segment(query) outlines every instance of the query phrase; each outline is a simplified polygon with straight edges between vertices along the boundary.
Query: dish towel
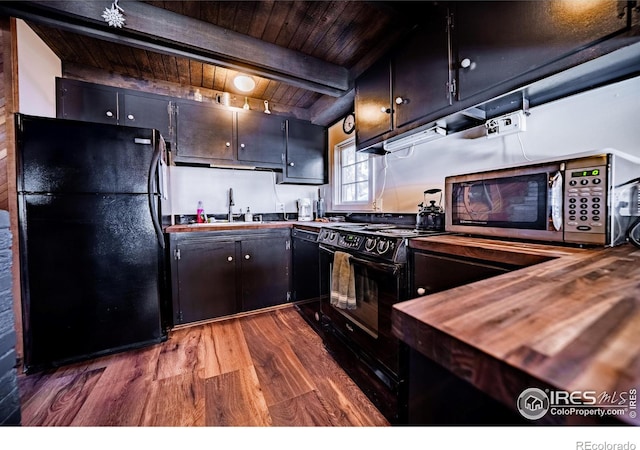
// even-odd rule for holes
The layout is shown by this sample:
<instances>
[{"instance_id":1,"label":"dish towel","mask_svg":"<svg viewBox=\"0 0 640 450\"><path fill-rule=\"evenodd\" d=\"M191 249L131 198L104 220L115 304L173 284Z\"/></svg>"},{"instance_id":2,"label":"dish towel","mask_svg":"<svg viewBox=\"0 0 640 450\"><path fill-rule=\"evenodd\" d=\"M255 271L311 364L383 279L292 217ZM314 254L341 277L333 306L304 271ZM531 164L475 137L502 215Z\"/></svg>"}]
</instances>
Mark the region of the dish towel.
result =
<instances>
[{"instance_id":1,"label":"dish towel","mask_svg":"<svg viewBox=\"0 0 640 450\"><path fill-rule=\"evenodd\" d=\"M344 252L336 251L334 255L332 275L330 301L331 305L341 309L356 309L355 276L353 267L350 261L351 255Z\"/></svg>"}]
</instances>

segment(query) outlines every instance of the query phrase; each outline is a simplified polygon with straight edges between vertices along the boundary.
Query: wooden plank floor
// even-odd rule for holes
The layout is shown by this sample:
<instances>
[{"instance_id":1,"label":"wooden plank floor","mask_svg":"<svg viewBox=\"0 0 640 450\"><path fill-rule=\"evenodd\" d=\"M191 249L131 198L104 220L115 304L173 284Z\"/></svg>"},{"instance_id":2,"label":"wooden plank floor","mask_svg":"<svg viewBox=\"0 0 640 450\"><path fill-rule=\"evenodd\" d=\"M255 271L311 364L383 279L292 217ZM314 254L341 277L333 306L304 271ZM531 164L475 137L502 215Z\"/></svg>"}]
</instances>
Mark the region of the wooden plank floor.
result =
<instances>
[{"instance_id":1,"label":"wooden plank floor","mask_svg":"<svg viewBox=\"0 0 640 450\"><path fill-rule=\"evenodd\" d=\"M32 426L387 426L388 422L324 349L321 340L292 307L175 330L167 342L143 349L109 356L43 373L19 376L23 425Z\"/></svg>"}]
</instances>

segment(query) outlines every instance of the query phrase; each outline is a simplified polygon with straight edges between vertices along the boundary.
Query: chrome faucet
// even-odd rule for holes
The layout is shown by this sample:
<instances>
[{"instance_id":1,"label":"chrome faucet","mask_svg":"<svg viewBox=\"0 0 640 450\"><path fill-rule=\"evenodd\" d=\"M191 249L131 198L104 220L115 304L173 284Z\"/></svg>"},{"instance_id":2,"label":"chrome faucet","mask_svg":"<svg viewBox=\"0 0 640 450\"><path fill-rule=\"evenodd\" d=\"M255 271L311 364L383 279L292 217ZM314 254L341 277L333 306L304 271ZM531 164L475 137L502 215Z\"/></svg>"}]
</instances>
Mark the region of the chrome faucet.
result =
<instances>
[{"instance_id":1,"label":"chrome faucet","mask_svg":"<svg viewBox=\"0 0 640 450\"><path fill-rule=\"evenodd\" d=\"M233 220L232 207L235 205L233 197L233 191L231 187L229 190L229 201L228 220L229 222L233 222Z\"/></svg>"}]
</instances>

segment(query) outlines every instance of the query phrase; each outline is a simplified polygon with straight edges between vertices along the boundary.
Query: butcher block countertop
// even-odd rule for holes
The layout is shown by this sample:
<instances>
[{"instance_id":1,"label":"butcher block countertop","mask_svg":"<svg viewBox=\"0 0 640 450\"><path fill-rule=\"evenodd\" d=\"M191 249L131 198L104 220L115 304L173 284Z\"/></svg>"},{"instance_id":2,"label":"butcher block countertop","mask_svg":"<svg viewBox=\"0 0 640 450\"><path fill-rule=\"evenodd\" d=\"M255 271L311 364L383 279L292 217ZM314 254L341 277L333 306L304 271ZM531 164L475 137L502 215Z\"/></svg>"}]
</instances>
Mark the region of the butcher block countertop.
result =
<instances>
[{"instance_id":1,"label":"butcher block countertop","mask_svg":"<svg viewBox=\"0 0 640 450\"><path fill-rule=\"evenodd\" d=\"M312 230L319 230L322 226L326 226L328 223L311 221L281 221L259 222L221 222L197 224L175 224L164 229L165 233L197 232L210 231L236 231L267 229L288 228L293 227Z\"/></svg>"},{"instance_id":2,"label":"butcher block countertop","mask_svg":"<svg viewBox=\"0 0 640 450\"><path fill-rule=\"evenodd\" d=\"M396 304L393 311L393 333L411 347L507 405L514 407L520 392L529 387L554 390L606 392L611 395L640 388L640 249L628 244L612 248L583 249L509 242L451 235L411 239L410 246L417 249L512 263L527 267L488 279ZM640 425L635 412L617 417L624 423ZM573 419L578 423L585 423L582 419Z\"/></svg>"}]
</instances>

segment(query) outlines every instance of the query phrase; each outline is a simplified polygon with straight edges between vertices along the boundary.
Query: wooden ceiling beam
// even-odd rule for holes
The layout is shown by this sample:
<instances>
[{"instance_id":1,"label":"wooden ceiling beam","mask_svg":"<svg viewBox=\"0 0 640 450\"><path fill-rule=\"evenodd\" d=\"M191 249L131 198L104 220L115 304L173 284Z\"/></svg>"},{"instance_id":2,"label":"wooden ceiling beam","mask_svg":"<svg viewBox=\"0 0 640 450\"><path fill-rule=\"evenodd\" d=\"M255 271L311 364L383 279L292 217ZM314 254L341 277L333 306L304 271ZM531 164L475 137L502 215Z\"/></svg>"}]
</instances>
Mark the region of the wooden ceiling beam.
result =
<instances>
[{"instance_id":1,"label":"wooden ceiling beam","mask_svg":"<svg viewBox=\"0 0 640 450\"><path fill-rule=\"evenodd\" d=\"M349 71L345 68L245 35L143 3L132 1L120 1L119 5L124 10L125 24L122 29L108 26L102 17L106 2L86 1L41 1L31 2L17 1L13 2L0 2L0 11L13 16L108 41L122 43L147 50L189 58L289 84L298 87L334 97L341 97L351 89Z\"/></svg>"}]
</instances>

